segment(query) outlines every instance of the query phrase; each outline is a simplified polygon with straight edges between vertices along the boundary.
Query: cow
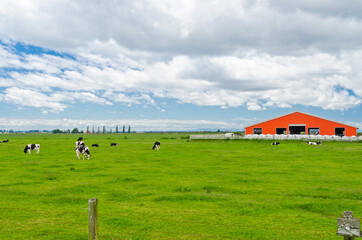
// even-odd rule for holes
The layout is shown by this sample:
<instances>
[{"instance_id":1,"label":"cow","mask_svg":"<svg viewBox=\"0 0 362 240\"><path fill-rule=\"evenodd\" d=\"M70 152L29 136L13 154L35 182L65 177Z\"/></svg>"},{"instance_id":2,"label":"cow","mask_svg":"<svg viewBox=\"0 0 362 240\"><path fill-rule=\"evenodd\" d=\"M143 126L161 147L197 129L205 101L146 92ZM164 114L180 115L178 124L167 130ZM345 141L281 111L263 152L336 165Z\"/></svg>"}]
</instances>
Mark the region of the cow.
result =
<instances>
[{"instance_id":1,"label":"cow","mask_svg":"<svg viewBox=\"0 0 362 240\"><path fill-rule=\"evenodd\" d=\"M279 142L275 142L271 143L271 145L279 145L281 143Z\"/></svg>"},{"instance_id":2,"label":"cow","mask_svg":"<svg viewBox=\"0 0 362 240\"><path fill-rule=\"evenodd\" d=\"M153 148L151 149L155 150L156 148L157 152L160 148L160 142L155 142Z\"/></svg>"},{"instance_id":3,"label":"cow","mask_svg":"<svg viewBox=\"0 0 362 240\"><path fill-rule=\"evenodd\" d=\"M83 141L83 137L79 137L77 141L80 142L78 141Z\"/></svg>"},{"instance_id":4,"label":"cow","mask_svg":"<svg viewBox=\"0 0 362 240\"><path fill-rule=\"evenodd\" d=\"M77 141L75 142L76 146L75 148L76 154L78 159L80 159L80 154L83 154L83 159L84 161L84 156L87 155L89 161L91 155L90 154L89 147L85 145L83 141Z\"/></svg>"},{"instance_id":5,"label":"cow","mask_svg":"<svg viewBox=\"0 0 362 240\"><path fill-rule=\"evenodd\" d=\"M323 143L320 141L316 142L312 142L309 141L305 142L309 145L319 145Z\"/></svg>"},{"instance_id":6,"label":"cow","mask_svg":"<svg viewBox=\"0 0 362 240\"><path fill-rule=\"evenodd\" d=\"M79 140L75 142L76 148L74 149L76 149L81 146L83 145L84 146L85 145L83 141L80 140L79 142Z\"/></svg>"},{"instance_id":7,"label":"cow","mask_svg":"<svg viewBox=\"0 0 362 240\"><path fill-rule=\"evenodd\" d=\"M99 147L99 144L92 144L92 147Z\"/></svg>"},{"instance_id":8,"label":"cow","mask_svg":"<svg viewBox=\"0 0 362 240\"><path fill-rule=\"evenodd\" d=\"M2 143L6 143L10 141L8 139L6 140L1 141Z\"/></svg>"},{"instance_id":9,"label":"cow","mask_svg":"<svg viewBox=\"0 0 362 240\"><path fill-rule=\"evenodd\" d=\"M35 153L39 154L40 146L40 144L27 144L25 147L24 151L25 155L28 151L29 154L31 154L31 150L36 150L37 152Z\"/></svg>"},{"instance_id":10,"label":"cow","mask_svg":"<svg viewBox=\"0 0 362 240\"><path fill-rule=\"evenodd\" d=\"M110 146L118 146L118 143L110 143Z\"/></svg>"}]
</instances>

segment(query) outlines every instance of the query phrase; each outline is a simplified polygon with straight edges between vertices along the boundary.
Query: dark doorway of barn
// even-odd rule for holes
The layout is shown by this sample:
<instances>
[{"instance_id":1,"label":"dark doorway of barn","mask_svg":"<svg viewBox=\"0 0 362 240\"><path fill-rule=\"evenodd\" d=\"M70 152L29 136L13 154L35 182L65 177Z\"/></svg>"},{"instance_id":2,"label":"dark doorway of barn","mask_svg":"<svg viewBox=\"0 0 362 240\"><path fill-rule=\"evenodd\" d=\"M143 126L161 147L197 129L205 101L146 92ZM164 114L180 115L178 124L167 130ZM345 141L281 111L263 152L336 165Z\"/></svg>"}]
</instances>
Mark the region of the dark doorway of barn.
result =
<instances>
[{"instance_id":1,"label":"dark doorway of barn","mask_svg":"<svg viewBox=\"0 0 362 240\"><path fill-rule=\"evenodd\" d=\"M289 134L301 134L302 132L305 133L305 126L289 126Z\"/></svg>"},{"instance_id":2,"label":"dark doorway of barn","mask_svg":"<svg viewBox=\"0 0 362 240\"><path fill-rule=\"evenodd\" d=\"M319 128L308 128L308 134L311 135L319 135Z\"/></svg>"},{"instance_id":3,"label":"dark doorway of barn","mask_svg":"<svg viewBox=\"0 0 362 240\"><path fill-rule=\"evenodd\" d=\"M253 131L254 134L262 134L262 128L254 128Z\"/></svg>"},{"instance_id":4,"label":"dark doorway of barn","mask_svg":"<svg viewBox=\"0 0 362 240\"><path fill-rule=\"evenodd\" d=\"M276 134L286 134L287 129L285 128L276 128Z\"/></svg>"},{"instance_id":5,"label":"dark doorway of barn","mask_svg":"<svg viewBox=\"0 0 362 240\"><path fill-rule=\"evenodd\" d=\"M343 137L341 136L345 136L345 128L335 128L335 135Z\"/></svg>"}]
</instances>

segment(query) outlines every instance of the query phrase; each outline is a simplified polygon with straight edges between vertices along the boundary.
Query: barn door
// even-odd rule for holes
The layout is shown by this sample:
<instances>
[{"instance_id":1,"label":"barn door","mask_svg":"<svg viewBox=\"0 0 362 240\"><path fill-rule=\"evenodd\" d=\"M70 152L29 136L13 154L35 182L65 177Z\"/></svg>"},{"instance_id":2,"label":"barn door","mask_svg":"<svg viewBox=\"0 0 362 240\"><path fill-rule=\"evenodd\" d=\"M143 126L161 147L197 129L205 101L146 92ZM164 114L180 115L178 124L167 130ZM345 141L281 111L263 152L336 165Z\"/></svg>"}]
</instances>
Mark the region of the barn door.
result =
<instances>
[{"instance_id":1,"label":"barn door","mask_svg":"<svg viewBox=\"0 0 362 240\"><path fill-rule=\"evenodd\" d=\"M282 134L286 134L287 129L285 128L276 128L276 134L280 134L278 135Z\"/></svg>"},{"instance_id":2,"label":"barn door","mask_svg":"<svg viewBox=\"0 0 362 240\"><path fill-rule=\"evenodd\" d=\"M345 128L335 128L335 135L338 136L342 136L340 137L345 136Z\"/></svg>"},{"instance_id":3,"label":"barn door","mask_svg":"<svg viewBox=\"0 0 362 240\"><path fill-rule=\"evenodd\" d=\"M289 125L289 134L303 134L301 133L305 134L306 130L306 126L303 124L294 124L292 125L293 124Z\"/></svg>"}]
</instances>

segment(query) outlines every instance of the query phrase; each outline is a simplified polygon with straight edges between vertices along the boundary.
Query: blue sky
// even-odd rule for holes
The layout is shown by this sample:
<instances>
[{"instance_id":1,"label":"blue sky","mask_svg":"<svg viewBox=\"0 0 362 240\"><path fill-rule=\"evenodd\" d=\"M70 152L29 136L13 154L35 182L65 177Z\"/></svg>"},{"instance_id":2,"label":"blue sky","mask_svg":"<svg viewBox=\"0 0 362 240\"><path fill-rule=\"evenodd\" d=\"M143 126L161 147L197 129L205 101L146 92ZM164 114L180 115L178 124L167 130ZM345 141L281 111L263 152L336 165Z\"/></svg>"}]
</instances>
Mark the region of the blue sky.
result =
<instances>
[{"instance_id":1,"label":"blue sky","mask_svg":"<svg viewBox=\"0 0 362 240\"><path fill-rule=\"evenodd\" d=\"M26 130L35 129L66 129L104 126L131 125L135 131L240 130L251 124L295 111L300 111L353 125L362 128L362 42L362 13L355 9L361 9L362 5L359 1L352 1L347 5L337 1L305 1L298 3L283 0L267 1L203 1L183 0L175 2L152 0L120 1L50 1L30 0L26 2L5 0L0 2L0 110L0 129Z\"/></svg>"}]
</instances>

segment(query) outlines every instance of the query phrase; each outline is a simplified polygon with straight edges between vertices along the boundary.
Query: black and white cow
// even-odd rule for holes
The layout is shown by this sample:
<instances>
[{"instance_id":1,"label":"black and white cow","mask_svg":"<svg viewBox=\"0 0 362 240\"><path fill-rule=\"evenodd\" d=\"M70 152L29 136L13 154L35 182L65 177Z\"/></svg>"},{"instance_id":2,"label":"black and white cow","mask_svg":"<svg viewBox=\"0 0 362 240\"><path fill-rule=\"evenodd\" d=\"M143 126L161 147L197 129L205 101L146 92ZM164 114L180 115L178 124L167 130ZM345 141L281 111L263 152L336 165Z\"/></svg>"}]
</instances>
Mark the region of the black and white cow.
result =
<instances>
[{"instance_id":1,"label":"black and white cow","mask_svg":"<svg viewBox=\"0 0 362 240\"><path fill-rule=\"evenodd\" d=\"M92 144L92 147L99 147L99 144Z\"/></svg>"},{"instance_id":2,"label":"black and white cow","mask_svg":"<svg viewBox=\"0 0 362 240\"><path fill-rule=\"evenodd\" d=\"M85 145L83 141L77 141L75 142L76 146L75 148L76 154L78 159L80 159L80 154L84 155L83 156L83 160L84 160L84 156L87 155L89 161L91 155L90 154L89 147Z\"/></svg>"},{"instance_id":3,"label":"black and white cow","mask_svg":"<svg viewBox=\"0 0 362 240\"><path fill-rule=\"evenodd\" d=\"M271 143L271 145L279 145L281 143L279 142L275 142Z\"/></svg>"},{"instance_id":4,"label":"black and white cow","mask_svg":"<svg viewBox=\"0 0 362 240\"><path fill-rule=\"evenodd\" d=\"M319 145L323 143L320 141L316 142L312 142L309 141L305 142L309 145Z\"/></svg>"},{"instance_id":5,"label":"black and white cow","mask_svg":"<svg viewBox=\"0 0 362 240\"><path fill-rule=\"evenodd\" d=\"M31 150L36 150L37 152L35 153L39 154L40 146L40 144L29 144L25 146L24 153L25 153L29 152L27 153L31 154Z\"/></svg>"},{"instance_id":6,"label":"black and white cow","mask_svg":"<svg viewBox=\"0 0 362 240\"><path fill-rule=\"evenodd\" d=\"M154 151L156 148L157 152L160 148L160 142L155 142L153 148Z\"/></svg>"},{"instance_id":7,"label":"black and white cow","mask_svg":"<svg viewBox=\"0 0 362 240\"><path fill-rule=\"evenodd\" d=\"M79 137L77 141L79 141L77 142L83 141L83 137Z\"/></svg>"},{"instance_id":8,"label":"black and white cow","mask_svg":"<svg viewBox=\"0 0 362 240\"><path fill-rule=\"evenodd\" d=\"M79 140L75 142L76 148L76 149L83 145L84 146L85 145L83 141L80 140L79 142Z\"/></svg>"},{"instance_id":9,"label":"black and white cow","mask_svg":"<svg viewBox=\"0 0 362 240\"><path fill-rule=\"evenodd\" d=\"M118 143L111 143L110 146L118 146Z\"/></svg>"},{"instance_id":10,"label":"black and white cow","mask_svg":"<svg viewBox=\"0 0 362 240\"><path fill-rule=\"evenodd\" d=\"M7 139L8 140L3 140L2 143L6 143L10 141Z\"/></svg>"}]
</instances>

